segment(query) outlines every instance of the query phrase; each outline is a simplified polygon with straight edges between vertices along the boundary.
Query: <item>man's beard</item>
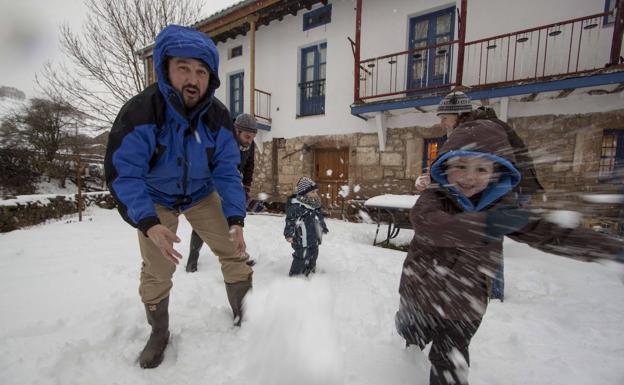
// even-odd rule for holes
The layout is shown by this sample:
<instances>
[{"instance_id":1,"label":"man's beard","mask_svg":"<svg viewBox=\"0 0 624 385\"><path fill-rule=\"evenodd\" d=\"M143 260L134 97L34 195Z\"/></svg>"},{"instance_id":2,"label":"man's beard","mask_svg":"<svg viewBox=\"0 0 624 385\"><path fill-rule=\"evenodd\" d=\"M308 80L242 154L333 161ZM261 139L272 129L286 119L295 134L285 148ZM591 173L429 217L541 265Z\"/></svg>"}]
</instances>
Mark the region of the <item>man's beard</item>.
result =
<instances>
[{"instance_id":1,"label":"man's beard","mask_svg":"<svg viewBox=\"0 0 624 385\"><path fill-rule=\"evenodd\" d=\"M200 93L200 89L196 86L188 85L189 86L184 86L182 89L182 95L185 106L188 110L192 109L200 103L203 98ZM187 90L188 89L192 89L196 91L197 98L193 99L188 100L185 96L185 90Z\"/></svg>"},{"instance_id":2,"label":"man's beard","mask_svg":"<svg viewBox=\"0 0 624 385\"><path fill-rule=\"evenodd\" d=\"M239 147L240 151L248 151L250 149L251 145L251 144L248 145L240 144L239 143Z\"/></svg>"}]
</instances>

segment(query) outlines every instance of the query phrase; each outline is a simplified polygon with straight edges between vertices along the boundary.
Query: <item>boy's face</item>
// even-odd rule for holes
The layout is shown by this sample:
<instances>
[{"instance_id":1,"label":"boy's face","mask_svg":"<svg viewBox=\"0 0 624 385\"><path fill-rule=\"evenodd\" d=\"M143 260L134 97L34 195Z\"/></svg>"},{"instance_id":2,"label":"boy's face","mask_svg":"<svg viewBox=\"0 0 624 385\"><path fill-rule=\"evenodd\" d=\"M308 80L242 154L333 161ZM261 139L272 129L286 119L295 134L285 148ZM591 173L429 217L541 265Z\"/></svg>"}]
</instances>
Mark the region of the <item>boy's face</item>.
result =
<instances>
[{"instance_id":1,"label":"boy's face","mask_svg":"<svg viewBox=\"0 0 624 385\"><path fill-rule=\"evenodd\" d=\"M457 125L458 118L458 114L441 114L437 116L440 118L440 125L445 128L447 132L447 136L450 136L451 133Z\"/></svg>"},{"instance_id":2,"label":"boy's face","mask_svg":"<svg viewBox=\"0 0 624 385\"><path fill-rule=\"evenodd\" d=\"M447 169L446 173L448 182L468 198L483 191L488 185L488 184L498 176L494 171L495 162L482 157L453 157L447 161Z\"/></svg>"}]
</instances>

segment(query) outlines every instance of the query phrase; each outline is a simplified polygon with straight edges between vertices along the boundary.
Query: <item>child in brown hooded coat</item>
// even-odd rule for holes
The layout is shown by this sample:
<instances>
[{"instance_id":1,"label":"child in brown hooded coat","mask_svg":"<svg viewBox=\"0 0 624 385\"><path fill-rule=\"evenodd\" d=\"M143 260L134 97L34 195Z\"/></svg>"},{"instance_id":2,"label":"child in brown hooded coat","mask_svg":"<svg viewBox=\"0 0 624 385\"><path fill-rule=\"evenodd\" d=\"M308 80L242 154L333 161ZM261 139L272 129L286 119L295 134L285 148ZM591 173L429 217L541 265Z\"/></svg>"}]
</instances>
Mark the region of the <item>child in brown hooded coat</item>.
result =
<instances>
[{"instance_id":1,"label":"child in brown hooded coat","mask_svg":"<svg viewBox=\"0 0 624 385\"><path fill-rule=\"evenodd\" d=\"M431 363L430 384L468 384L469 344L480 324L486 309L491 282L502 260L503 235L548 252L577 257L613 258L624 249L624 243L586 229L563 228L519 207L512 190L520 181L521 175L515 166L513 151L504 132L491 121L481 120L460 125L442 148L440 154L431 167L431 176L440 186L424 191L411 211L411 220L415 234L404 262L400 285L400 306L395 318L397 330L407 343L417 345L422 349L432 341L429 357Z\"/></svg>"}]
</instances>

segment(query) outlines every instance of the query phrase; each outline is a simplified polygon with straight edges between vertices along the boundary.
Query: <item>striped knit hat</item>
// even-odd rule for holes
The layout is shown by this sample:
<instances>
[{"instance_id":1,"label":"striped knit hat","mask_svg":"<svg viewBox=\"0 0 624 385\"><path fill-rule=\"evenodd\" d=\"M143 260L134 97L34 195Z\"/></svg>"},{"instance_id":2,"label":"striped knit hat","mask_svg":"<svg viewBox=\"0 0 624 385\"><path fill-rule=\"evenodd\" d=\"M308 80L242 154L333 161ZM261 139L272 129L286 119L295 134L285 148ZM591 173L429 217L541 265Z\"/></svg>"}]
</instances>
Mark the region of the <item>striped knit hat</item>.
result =
<instances>
[{"instance_id":1,"label":"striped knit hat","mask_svg":"<svg viewBox=\"0 0 624 385\"><path fill-rule=\"evenodd\" d=\"M236 129L253 133L257 133L256 120L254 116L250 114L246 113L241 113L235 120L234 125Z\"/></svg>"},{"instance_id":2,"label":"striped knit hat","mask_svg":"<svg viewBox=\"0 0 624 385\"><path fill-rule=\"evenodd\" d=\"M460 91L455 91L445 96L441 101L438 106L437 111L437 115L444 114L460 114L472 111L471 99L464 93Z\"/></svg>"},{"instance_id":3,"label":"striped knit hat","mask_svg":"<svg viewBox=\"0 0 624 385\"><path fill-rule=\"evenodd\" d=\"M307 194L307 193L318 189L318 188L314 181L309 178L304 176L305 177L301 177L297 183L297 195L303 195Z\"/></svg>"}]
</instances>

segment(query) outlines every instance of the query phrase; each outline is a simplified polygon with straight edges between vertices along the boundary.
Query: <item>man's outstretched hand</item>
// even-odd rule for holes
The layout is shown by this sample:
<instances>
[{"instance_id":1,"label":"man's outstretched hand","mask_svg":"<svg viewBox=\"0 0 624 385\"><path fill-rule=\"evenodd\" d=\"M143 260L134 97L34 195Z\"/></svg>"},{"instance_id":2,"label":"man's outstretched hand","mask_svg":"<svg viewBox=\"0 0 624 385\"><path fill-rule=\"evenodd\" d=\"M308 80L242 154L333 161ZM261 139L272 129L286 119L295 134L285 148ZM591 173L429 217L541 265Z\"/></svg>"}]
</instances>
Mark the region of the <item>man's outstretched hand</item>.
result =
<instances>
[{"instance_id":1,"label":"man's outstretched hand","mask_svg":"<svg viewBox=\"0 0 624 385\"><path fill-rule=\"evenodd\" d=\"M237 250L240 255L244 254L246 251L246 245L243 234L243 229L241 226L237 225L231 225L230 228L230 233L237 245Z\"/></svg>"},{"instance_id":2,"label":"man's outstretched hand","mask_svg":"<svg viewBox=\"0 0 624 385\"><path fill-rule=\"evenodd\" d=\"M182 255L173 248L173 243L179 243L180 241L176 234L163 225L159 224L148 229L147 234L149 238L160 250L164 256L175 264L178 264L180 259L182 259Z\"/></svg>"}]
</instances>

